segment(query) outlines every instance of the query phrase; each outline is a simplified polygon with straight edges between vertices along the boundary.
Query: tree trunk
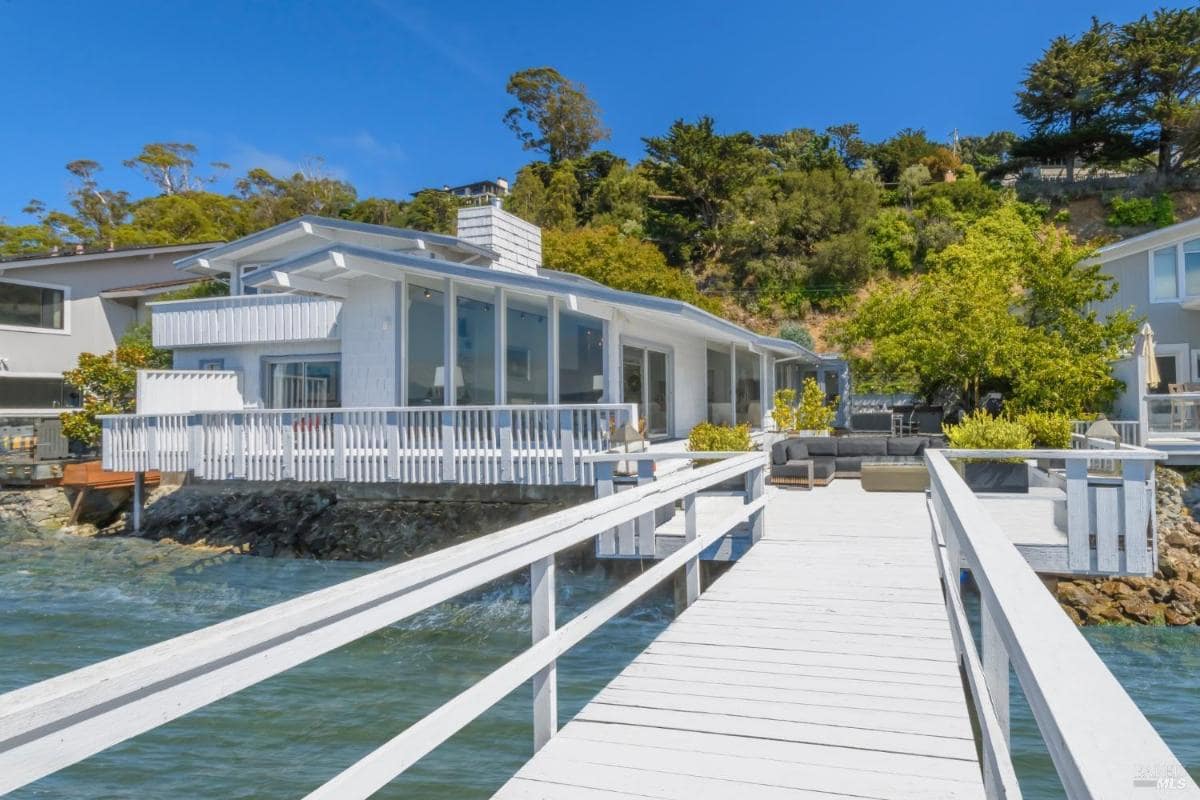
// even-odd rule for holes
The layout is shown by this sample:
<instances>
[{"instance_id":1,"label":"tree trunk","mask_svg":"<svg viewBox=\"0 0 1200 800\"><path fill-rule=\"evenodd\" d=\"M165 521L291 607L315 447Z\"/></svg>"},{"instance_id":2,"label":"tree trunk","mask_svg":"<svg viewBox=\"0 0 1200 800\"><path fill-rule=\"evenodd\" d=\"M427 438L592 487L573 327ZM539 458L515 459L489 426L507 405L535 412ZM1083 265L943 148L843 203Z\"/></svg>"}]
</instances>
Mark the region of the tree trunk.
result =
<instances>
[{"instance_id":1,"label":"tree trunk","mask_svg":"<svg viewBox=\"0 0 1200 800\"><path fill-rule=\"evenodd\" d=\"M1157 174L1159 178L1164 179L1168 177L1171 173L1171 163L1172 143L1170 137L1165 130L1160 132L1158 147L1158 157Z\"/></svg>"}]
</instances>

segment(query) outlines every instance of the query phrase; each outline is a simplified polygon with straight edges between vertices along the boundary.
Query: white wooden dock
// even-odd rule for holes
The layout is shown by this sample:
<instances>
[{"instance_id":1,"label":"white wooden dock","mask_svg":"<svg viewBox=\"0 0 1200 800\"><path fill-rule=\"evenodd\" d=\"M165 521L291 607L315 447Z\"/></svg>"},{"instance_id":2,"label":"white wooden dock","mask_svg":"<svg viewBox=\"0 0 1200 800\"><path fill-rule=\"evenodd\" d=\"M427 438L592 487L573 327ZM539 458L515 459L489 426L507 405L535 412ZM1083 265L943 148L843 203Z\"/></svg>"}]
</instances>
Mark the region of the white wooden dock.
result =
<instances>
[{"instance_id":1,"label":"white wooden dock","mask_svg":"<svg viewBox=\"0 0 1200 800\"><path fill-rule=\"evenodd\" d=\"M838 481L818 492L770 489L765 537L716 582L544 747L495 796L507 800L631 797L676 798L803 798L808 797L965 798L984 797L980 768L933 550L924 494L864 493L856 481Z\"/></svg>"}]
</instances>

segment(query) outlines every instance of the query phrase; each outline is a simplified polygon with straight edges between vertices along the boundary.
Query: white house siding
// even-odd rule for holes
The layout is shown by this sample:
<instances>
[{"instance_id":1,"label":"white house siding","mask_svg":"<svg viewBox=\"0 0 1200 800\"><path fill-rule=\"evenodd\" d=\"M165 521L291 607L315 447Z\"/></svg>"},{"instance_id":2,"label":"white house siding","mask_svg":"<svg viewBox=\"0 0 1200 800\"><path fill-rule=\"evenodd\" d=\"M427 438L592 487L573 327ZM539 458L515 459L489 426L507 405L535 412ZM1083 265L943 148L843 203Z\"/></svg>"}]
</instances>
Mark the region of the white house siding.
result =
<instances>
[{"instance_id":1,"label":"white house siding","mask_svg":"<svg viewBox=\"0 0 1200 800\"><path fill-rule=\"evenodd\" d=\"M706 340L702 337L682 335L674 339L674 393L675 397L674 436L681 438L686 437L694 426L707 419L707 369Z\"/></svg>"},{"instance_id":2,"label":"white house siding","mask_svg":"<svg viewBox=\"0 0 1200 800\"><path fill-rule=\"evenodd\" d=\"M186 370L200 369L202 362L214 359L222 359L221 369L239 372L241 379L240 383L246 407L257 408L266 406L263 363L266 358L311 355L326 355L340 357L339 342L286 342L233 346L226 345L209 348L184 348L173 350L173 365L175 369Z\"/></svg>"},{"instance_id":3,"label":"white house siding","mask_svg":"<svg viewBox=\"0 0 1200 800\"><path fill-rule=\"evenodd\" d=\"M396 404L398 396L396 378L400 371L397 362L397 284L386 280L362 277L348 283L348 295L344 301L341 318L343 358L341 368L343 405L348 407L391 406Z\"/></svg>"},{"instance_id":4,"label":"white house siding","mask_svg":"<svg viewBox=\"0 0 1200 800\"><path fill-rule=\"evenodd\" d=\"M1119 284L1118 292L1112 299L1097 306L1103 313L1124 308L1133 308L1136 316L1144 316L1154 330L1156 343L1187 343L1193 348L1200 347L1200 311L1185 310L1175 301L1169 302L1149 303L1149 254L1144 250L1125 257L1104 263L1102 268L1104 272L1116 278Z\"/></svg>"}]
</instances>

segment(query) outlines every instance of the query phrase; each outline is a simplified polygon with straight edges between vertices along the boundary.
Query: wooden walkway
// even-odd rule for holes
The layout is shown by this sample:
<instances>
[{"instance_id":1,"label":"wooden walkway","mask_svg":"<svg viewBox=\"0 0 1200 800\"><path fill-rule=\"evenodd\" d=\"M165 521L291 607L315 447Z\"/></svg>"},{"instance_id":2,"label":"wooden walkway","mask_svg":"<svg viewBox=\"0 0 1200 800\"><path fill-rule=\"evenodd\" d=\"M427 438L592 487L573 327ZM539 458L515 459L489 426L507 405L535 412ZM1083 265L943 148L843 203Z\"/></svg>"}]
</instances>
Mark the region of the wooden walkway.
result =
<instances>
[{"instance_id":1,"label":"wooden walkway","mask_svg":"<svg viewBox=\"0 0 1200 800\"><path fill-rule=\"evenodd\" d=\"M770 489L765 538L702 595L514 776L495 796L504 800L644 798L974 798L984 797L980 769L930 539L930 526L923 494L863 493L857 481L839 481L813 492Z\"/></svg>"}]
</instances>

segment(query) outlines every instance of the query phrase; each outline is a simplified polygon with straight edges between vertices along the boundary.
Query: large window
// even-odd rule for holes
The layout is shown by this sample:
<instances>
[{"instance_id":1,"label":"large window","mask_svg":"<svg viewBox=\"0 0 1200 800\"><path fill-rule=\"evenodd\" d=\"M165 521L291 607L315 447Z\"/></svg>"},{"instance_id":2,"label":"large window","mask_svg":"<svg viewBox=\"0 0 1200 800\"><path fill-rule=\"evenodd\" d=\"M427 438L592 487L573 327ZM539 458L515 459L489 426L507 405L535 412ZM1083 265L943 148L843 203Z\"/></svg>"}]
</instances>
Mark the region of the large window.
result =
<instances>
[{"instance_id":1,"label":"large window","mask_svg":"<svg viewBox=\"0 0 1200 800\"><path fill-rule=\"evenodd\" d=\"M1173 299L1178 297L1176 251L1174 247L1153 251L1152 260L1152 299L1157 300Z\"/></svg>"},{"instance_id":2,"label":"large window","mask_svg":"<svg viewBox=\"0 0 1200 800\"><path fill-rule=\"evenodd\" d=\"M603 394L603 329L601 320L565 310L559 314L559 394L561 403L587 403L598 402Z\"/></svg>"},{"instance_id":3,"label":"large window","mask_svg":"<svg viewBox=\"0 0 1200 800\"><path fill-rule=\"evenodd\" d=\"M1185 294L1189 296L1200 296L1200 239L1194 239L1183 243L1182 248L1183 253Z\"/></svg>"},{"instance_id":4,"label":"large window","mask_svg":"<svg viewBox=\"0 0 1200 800\"><path fill-rule=\"evenodd\" d=\"M412 283L408 283L407 323L407 346L408 404L413 405L443 405L445 395L444 344L444 292Z\"/></svg>"},{"instance_id":5,"label":"large window","mask_svg":"<svg viewBox=\"0 0 1200 800\"><path fill-rule=\"evenodd\" d=\"M760 390L761 384L761 365L759 355L738 347L735 354L736 386L736 424L747 424L753 427L761 427L763 420L763 413Z\"/></svg>"},{"instance_id":6,"label":"large window","mask_svg":"<svg viewBox=\"0 0 1200 800\"><path fill-rule=\"evenodd\" d=\"M507 388L507 402L511 404L545 404L549 402L548 367L548 312L546 300L539 298L520 298L509 296L507 303L507 318L505 368Z\"/></svg>"},{"instance_id":7,"label":"large window","mask_svg":"<svg viewBox=\"0 0 1200 800\"><path fill-rule=\"evenodd\" d=\"M340 363L336 360L289 360L268 361L268 407L273 408L335 408L340 406Z\"/></svg>"},{"instance_id":8,"label":"large window","mask_svg":"<svg viewBox=\"0 0 1200 800\"><path fill-rule=\"evenodd\" d=\"M707 401L708 421L714 424L731 425L734 419L731 391L732 382L730 353L728 349L708 347L707 352Z\"/></svg>"},{"instance_id":9,"label":"large window","mask_svg":"<svg viewBox=\"0 0 1200 800\"><path fill-rule=\"evenodd\" d=\"M8 282L0 282L0 325L59 330L64 329L64 304L65 294L62 289L27 285Z\"/></svg>"},{"instance_id":10,"label":"large window","mask_svg":"<svg viewBox=\"0 0 1200 800\"><path fill-rule=\"evenodd\" d=\"M490 300L479 299L464 294L457 297L456 371L458 375L457 384L456 403L462 405L490 405L496 403L495 392L496 383L495 362L495 307Z\"/></svg>"},{"instance_id":11,"label":"large window","mask_svg":"<svg viewBox=\"0 0 1200 800\"><path fill-rule=\"evenodd\" d=\"M6 377L0 379L0 408L13 409L36 409L78 407L81 403L81 398L77 391L67 386L61 378L20 378Z\"/></svg>"}]
</instances>

